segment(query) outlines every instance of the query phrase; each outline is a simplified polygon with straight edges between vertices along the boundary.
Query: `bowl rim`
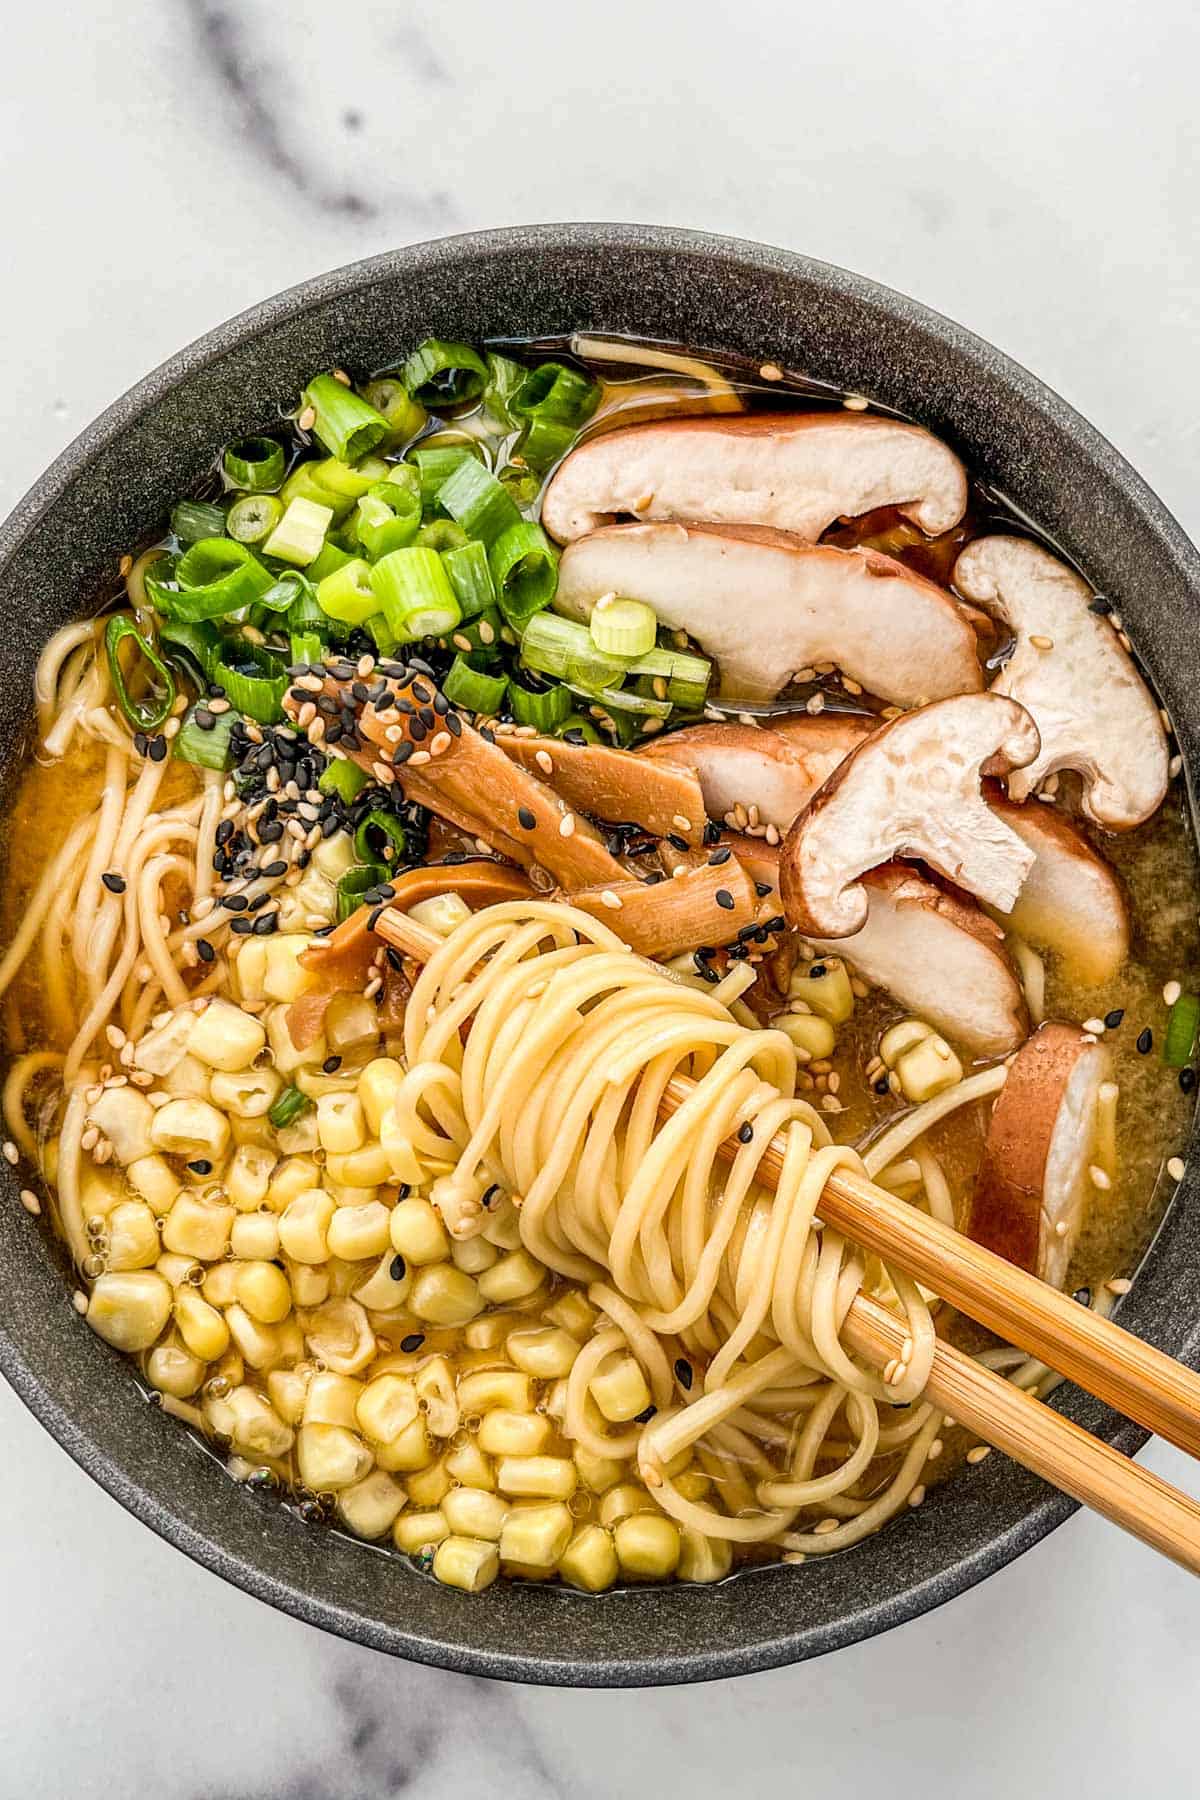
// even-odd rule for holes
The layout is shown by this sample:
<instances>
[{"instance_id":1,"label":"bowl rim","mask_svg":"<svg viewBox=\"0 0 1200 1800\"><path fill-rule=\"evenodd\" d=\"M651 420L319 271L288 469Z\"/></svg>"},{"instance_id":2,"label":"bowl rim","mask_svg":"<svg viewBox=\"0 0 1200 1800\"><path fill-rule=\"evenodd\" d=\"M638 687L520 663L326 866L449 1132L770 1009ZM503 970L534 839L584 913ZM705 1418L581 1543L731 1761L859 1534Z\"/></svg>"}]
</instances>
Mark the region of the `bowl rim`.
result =
<instances>
[{"instance_id":1,"label":"bowl rim","mask_svg":"<svg viewBox=\"0 0 1200 1800\"><path fill-rule=\"evenodd\" d=\"M232 315L153 368L104 409L69 442L0 524L0 572L94 458L182 381L289 320L403 272L411 278L437 274L448 257L475 264L516 245L535 255L563 250L697 256L768 278L807 280L840 297L913 321L941 348L989 371L1106 470L1162 544L1166 557L1186 567L1200 591L1200 556L1174 515L1106 437L1027 368L935 309L862 275L781 247L682 227L600 222L563 222L489 229L424 240L326 270ZM730 1643L699 1654L651 1649L649 1657L607 1658L602 1662L480 1650L417 1635L324 1600L250 1561L183 1519L120 1465L50 1393L0 1320L0 1370L29 1410L86 1473L128 1512L203 1567L257 1598L338 1636L424 1664L498 1679L552 1686L652 1686L718 1679L773 1668L849 1646L936 1609L1030 1549L1077 1511L1077 1503L1051 1489L1006 1530L944 1568L824 1624L807 1628L802 1645L792 1632L750 1643ZM1124 1454L1134 1455L1150 1434L1121 1419L1102 1436ZM1180 1326L1179 1359L1200 1367L1200 1325ZM738 1580L771 1578L766 1569L741 1575Z\"/></svg>"}]
</instances>

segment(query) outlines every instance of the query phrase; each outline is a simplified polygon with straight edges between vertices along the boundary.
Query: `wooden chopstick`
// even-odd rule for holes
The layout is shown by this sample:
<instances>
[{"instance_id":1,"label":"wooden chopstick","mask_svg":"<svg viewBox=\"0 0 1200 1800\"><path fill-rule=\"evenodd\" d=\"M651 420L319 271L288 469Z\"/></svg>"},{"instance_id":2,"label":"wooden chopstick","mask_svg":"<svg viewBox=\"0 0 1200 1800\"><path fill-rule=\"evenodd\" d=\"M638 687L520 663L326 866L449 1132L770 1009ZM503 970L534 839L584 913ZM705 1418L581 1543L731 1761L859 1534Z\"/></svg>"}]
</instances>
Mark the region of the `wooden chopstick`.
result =
<instances>
[{"instance_id":1,"label":"wooden chopstick","mask_svg":"<svg viewBox=\"0 0 1200 1800\"><path fill-rule=\"evenodd\" d=\"M933 1289L961 1310L1191 1454L1200 1454L1200 1377L1131 1334L856 1174L840 1169L826 1182L820 1205L822 1218ZM981 1438L1194 1573L1200 1573L1200 1505L954 1347L939 1340L925 1392L931 1401ZM860 1294L849 1308L844 1328L851 1347L882 1370L899 1355L906 1331L902 1321L869 1297ZM376 933L418 961L426 960L441 940L397 911L380 914ZM786 1145L781 1135L766 1147L758 1168L770 1186L778 1179ZM693 1089L692 1082L676 1077L666 1087L660 1110L667 1117L681 1106ZM719 1152L730 1159L740 1146L731 1138Z\"/></svg>"}]
</instances>

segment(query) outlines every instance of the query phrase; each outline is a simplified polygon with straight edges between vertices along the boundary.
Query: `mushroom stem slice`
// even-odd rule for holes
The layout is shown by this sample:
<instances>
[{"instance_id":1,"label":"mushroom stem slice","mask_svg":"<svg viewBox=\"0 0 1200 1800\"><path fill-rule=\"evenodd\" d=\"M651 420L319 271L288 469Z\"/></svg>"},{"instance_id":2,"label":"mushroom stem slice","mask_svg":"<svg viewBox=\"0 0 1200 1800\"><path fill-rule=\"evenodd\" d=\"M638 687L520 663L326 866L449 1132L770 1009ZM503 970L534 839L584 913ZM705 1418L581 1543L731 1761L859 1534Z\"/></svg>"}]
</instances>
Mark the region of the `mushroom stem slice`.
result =
<instances>
[{"instance_id":1,"label":"mushroom stem slice","mask_svg":"<svg viewBox=\"0 0 1200 1800\"><path fill-rule=\"evenodd\" d=\"M1035 543L1022 539L995 535L970 542L955 564L954 584L961 593L1007 621L1017 644L990 691L1017 699L1032 714L1041 735L1040 754L1011 775L1007 788L1014 801L1026 800L1055 771L1069 767L1083 775L1083 808L1097 824L1113 830L1128 830L1148 818L1162 802L1168 782L1169 750L1157 705L1108 618L1089 611L1092 590L1077 574Z\"/></svg>"},{"instance_id":2,"label":"mushroom stem slice","mask_svg":"<svg viewBox=\"0 0 1200 1800\"><path fill-rule=\"evenodd\" d=\"M623 516L687 523L758 524L789 531L812 543L838 518L861 515L883 506L896 506L931 537L951 528L963 516L968 491L963 465L949 448L922 428L873 414L819 412L673 420L616 430L581 444L561 463L546 492L542 516L545 527L558 540L567 543Z\"/></svg>"},{"instance_id":3,"label":"mushroom stem slice","mask_svg":"<svg viewBox=\"0 0 1200 1800\"><path fill-rule=\"evenodd\" d=\"M834 663L869 692L906 707L983 687L975 630L962 609L948 593L900 563L877 552L810 545L785 532L749 526L657 523L608 527L570 544L562 555L555 606L560 613L586 621L602 596L616 592L651 604L661 624L686 631L719 663L722 695L758 702L775 697L802 667Z\"/></svg>"},{"instance_id":4,"label":"mushroom stem slice","mask_svg":"<svg viewBox=\"0 0 1200 1800\"><path fill-rule=\"evenodd\" d=\"M983 1160L976 1179L967 1226L969 1236L1054 1286L1063 1285L1093 1187L1090 1172L1097 1156L1101 1087L1111 1079L1111 1053L1073 1025L1053 1022L1042 1025L1018 1053L992 1114Z\"/></svg>"},{"instance_id":5,"label":"mushroom stem slice","mask_svg":"<svg viewBox=\"0 0 1200 1800\"><path fill-rule=\"evenodd\" d=\"M762 727L736 723L709 723L685 728L639 746L637 757L661 765L677 763L696 771L708 817L729 824L740 806L747 822L761 823L783 833L841 761L874 728L876 721L860 715L775 715Z\"/></svg>"},{"instance_id":6,"label":"mushroom stem slice","mask_svg":"<svg viewBox=\"0 0 1200 1800\"><path fill-rule=\"evenodd\" d=\"M788 921L811 935L841 939L862 928L867 918L867 894L856 878L896 856L923 860L946 878L990 905L1010 910L1034 861L1034 852L985 804L980 787L982 772L1001 773L1029 762L1037 753L1040 738L1030 716L1015 701L985 693L942 701L896 719L864 740L832 774L788 832L781 859L781 890Z\"/></svg>"}]
</instances>

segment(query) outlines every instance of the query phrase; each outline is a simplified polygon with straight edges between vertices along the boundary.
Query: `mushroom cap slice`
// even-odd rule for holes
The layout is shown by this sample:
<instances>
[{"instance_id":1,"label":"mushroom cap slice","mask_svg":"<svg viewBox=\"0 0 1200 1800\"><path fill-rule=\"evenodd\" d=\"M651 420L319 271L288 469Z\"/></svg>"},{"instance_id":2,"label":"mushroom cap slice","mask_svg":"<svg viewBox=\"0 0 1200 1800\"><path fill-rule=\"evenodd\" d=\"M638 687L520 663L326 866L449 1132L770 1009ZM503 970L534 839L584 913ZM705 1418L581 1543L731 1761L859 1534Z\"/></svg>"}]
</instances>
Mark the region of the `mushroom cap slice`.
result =
<instances>
[{"instance_id":1,"label":"mushroom cap slice","mask_svg":"<svg viewBox=\"0 0 1200 1800\"><path fill-rule=\"evenodd\" d=\"M968 494L963 464L946 445L918 426L870 414L819 412L673 420L615 430L581 444L566 457L547 487L541 521L554 538L567 543L625 515L655 520L767 525L794 533L811 544L839 517L856 517L884 506L896 506L931 537L951 528L962 518Z\"/></svg>"},{"instance_id":2,"label":"mushroom cap slice","mask_svg":"<svg viewBox=\"0 0 1200 1800\"><path fill-rule=\"evenodd\" d=\"M996 535L971 542L955 564L954 582L960 593L1006 620L1017 643L990 691L1017 699L1033 716L1042 738L1040 754L1012 775L1007 785L1012 799L1025 800L1055 771L1069 767L1083 775L1083 809L1098 824L1112 830L1127 830L1147 819L1162 802L1168 783L1169 749L1157 705L1108 619L1088 610L1093 590L1077 574L1034 542Z\"/></svg>"},{"instance_id":3,"label":"mushroom cap slice","mask_svg":"<svg viewBox=\"0 0 1200 1800\"><path fill-rule=\"evenodd\" d=\"M650 524L610 526L568 545L561 558L555 609L586 621L598 599L613 592L650 603L662 624L687 631L719 663L723 695L750 700L773 699L801 668L816 663L833 662L873 694L906 707L984 687L974 629L951 595L900 563L877 552L814 546L780 531L738 526Z\"/></svg>"},{"instance_id":4,"label":"mushroom cap slice","mask_svg":"<svg viewBox=\"0 0 1200 1800\"><path fill-rule=\"evenodd\" d=\"M1040 738L1030 716L1014 701L988 693L941 701L897 718L868 737L841 763L788 831L780 864L782 898L788 920L809 935L841 939L861 929L867 917L867 894L856 878L896 856L922 860L953 883L1003 911L1012 909L1035 854L986 804L980 791L981 772L1000 773L1029 762L1037 753Z\"/></svg>"},{"instance_id":5,"label":"mushroom cap slice","mask_svg":"<svg viewBox=\"0 0 1200 1800\"><path fill-rule=\"evenodd\" d=\"M990 782L984 788L988 805L1036 854L1014 906L1007 913L996 911L992 914L1037 948L1058 953L1073 978L1096 987L1110 981L1128 957L1130 937L1128 908L1118 877L1072 822L1052 807L1035 803L1021 806L1007 798Z\"/></svg>"},{"instance_id":6,"label":"mushroom cap slice","mask_svg":"<svg viewBox=\"0 0 1200 1800\"><path fill-rule=\"evenodd\" d=\"M1042 1025L1017 1054L992 1114L982 1162L976 1180L967 1227L970 1237L1055 1286L1063 1284L1091 1191L1089 1174L1097 1139L1100 1087L1111 1078L1111 1053L1073 1025L1055 1022Z\"/></svg>"},{"instance_id":7,"label":"mushroom cap slice","mask_svg":"<svg viewBox=\"0 0 1200 1800\"><path fill-rule=\"evenodd\" d=\"M876 721L859 715L825 714L814 716L804 714L775 716L763 727L734 723L709 723L685 728L640 745L636 754L660 764L678 763L697 772L708 817L728 823L736 805L757 806L760 822L783 832L849 752L874 728Z\"/></svg>"}]
</instances>

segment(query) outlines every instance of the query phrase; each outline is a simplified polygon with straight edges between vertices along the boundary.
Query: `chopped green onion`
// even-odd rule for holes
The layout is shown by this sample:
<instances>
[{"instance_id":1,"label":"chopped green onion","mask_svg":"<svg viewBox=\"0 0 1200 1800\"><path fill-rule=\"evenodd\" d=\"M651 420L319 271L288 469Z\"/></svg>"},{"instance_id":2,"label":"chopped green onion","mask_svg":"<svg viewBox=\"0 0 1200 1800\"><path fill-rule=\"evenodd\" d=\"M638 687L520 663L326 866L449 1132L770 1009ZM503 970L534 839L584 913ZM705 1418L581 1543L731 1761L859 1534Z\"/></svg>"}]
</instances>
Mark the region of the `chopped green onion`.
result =
<instances>
[{"instance_id":1,"label":"chopped green onion","mask_svg":"<svg viewBox=\"0 0 1200 1800\"><path fill-rule=\"evenodd\" d=\"M559 421L538 415L530 419L517 443L516 452L532 469L544 473L571 449L578 434L576 428Z\"/></svg>"},{"instance_id":2,"label":"chopped green onion","mask_svg":"<svg viewBox=\"0 0 1200 1800\"><path fill-rule=\"evenodd\" d=\"M352 625L361 625L378 610L379 603L371 583L371 567L364 559L354 559L346 562L334 572L320 581L317 588L317 601L323 612L330 618Z\"/></svg>"},{"instance_id":3,"label":"chopped green onion","mask_svg":"<svg viewBox=\"0 0 1200 1800\"><path fill-rule=\"evenodd\" d=\"M573 681L568 680L566 684L572 691L589 701L601 705L610 713L636 715L641 718L652 717L667 720L672 710L670 701L638 695L618 687L597 688Z\"/></svg>"},{"instance_id":4,"label":"chopped green onion","mask_svg":"<svg viewBox=\"0 0 1200 1800\"><path fill-rule=\"evenodd\" d=\"M521 655L524 662L539 673L597 689L622 680L630 666L630 660L603 652L596 646L587 627L578 622L543 611L529 620L521 636Z\"/></svg>"},{"instance_id":5,"label":"chopped green onion","mask_svg":"<svg viewBox=\"0 0 1200 1800\"><path fill-rule=\"evenodd\" d=\"M372 585L380 607L398 642L408 642L428 636L444 636L454 630L462 618L459 605L439 554L435 550L415 546L392 552L375 564L371 572Z\"/></svg>"},{"instance_id":6,"label":"chopped green onion","mask_svg":"<svg viewBox=\"0 0 1200 1800\"><path fill-rule=\"evenodd\" d=\"M392 375L368 383L364 389L364 397L384 418L388 426L388 448L398 448L418 435L427 421L426 409L409 394L402 381Z\"/></svg>"},{"instance_id":7,"label":"chopped green onion","mask_svg":"<svg viewBox=\"0 0 1200 1800\"><path fill-rule=\"evenodd\" d=\"M282 572L267 591L256 601L254 611L264 616L273 614L290 613L314 591L311 580L299 570L291 569Z\"/></svg>"},{"instance_id":8,"label":"chopped green onion","mask_svg":"<svg viewBox=\"0 0 1200 1800\"><path fill-rule=\"evenodd\" d=\"M170 670L151 643L139 632L127 614L116 614L107 621L104 637L106 656L115 693L121 710L127 721L141 731L151 731L162 725L170 714L176 698L176 683ZM159 693L151 704L131 697L120 662L119 647L127 640L132 640L140 657L158 679Z\"/></svg>"},{"instance_id":9,"label":"chopped green onion","mask_svg":"<svg viewBox=\"0 0 1200 1800\"><path fill-rule=\"evenodd\" d=\"M456 657L442 684L444 696L455 705L476 713L491 716L499 713L508 685L508 679L505 675L493 676L474 668L460 652Z\"/></svg>"},{"instance_id":10,"label":"chopped green onion","mask_svg":"<svg viewBox=\"0 0 1200 1800\"><path fill-rule=\"evenodd\" d=\"M274 578L244 545L227 538L208 538L195 542L177 562L174 572L176 587L170 589L149 574L145 581L156 608L171 618L188 622L221 617L253 604L274 585Z\"/></svg>"},{"instance_id":11,"label":"chopped green onion","mask_svg":"<svg viewBox=\"0 0 1200 1800\"><path fill-rule=\"evenodd\" d=\"M352 866L338 880L336 886L338 923L344 922L362 903L363 894L387 881L390 871L381 864L366 864Z\"/></svg>"},{"instance_id":12,"label":"chopped green onion","mask_svg":"<svg viewBox=\"0 0 1200 1800\"><path fill-rule=\"evenodd\" d=\"M496 596L484 543L475 541L444 551L442 557L447 575L459 601L461 612L464 619L472 618L495 606Z\"/></svg>"},{"instance_id":13,"label":"chopped green onion","mask_svg":"<svg viewBox=\"0 0 1200 1800\"><path fill-rule=\"evenodd\" d=\"M233 763L231 735L238 716L233 710L215 715L206 711L203 701L197 701L182 719L180 730L173 743L173 755L182 760L213 770L228 771ZM205 726L196 722L196 714L198 710L208 718Z\"/></svg>"},{"instance_id":14,"label":"chopped green onion","mask_svg":"<svg viewBox=\"0 0 1200 1800\"><path fill-rule=\"evenodd\" d=\"M531 418L539 417L579 429L595 410L600 398L600 384L593 377L559 362L547 361L528 372L513 397L511 409L516 415Z\"/></svg>"},{"instance_id":15,"label":"chopped green onion","mask_svg":"<svg viewBox=\"0 0 1200 1800\"><path fill-rule=\"evenodd\" d=\"M1200 997L1193 993L1181 993L1170 1008L1163 1048L1163 1061L1170 1068L1181 1069L1190 1063L1196 1045L1197 1033L1200 1028Z\"/></svg>"},{"instance_id":16,"label":"chopped green onion","mask_svg":"<svg viewBox=\"0 0 1200 1800\"><path fill-rule=\"evenodd\" d=\"M411 486L406 487L391 479L378 483L357 502L354 526L357 539L368 556L373 560L412 543L420 529L421 513L419 481L415 471L402 464L404 474L410 478Z\"/></svg>"},{"instance_id":17,"label":"chopped green onion","mask_svg":"<svg viewBox=\"0 0 1200 1800\"><path fill-rule=\"evenodd\" d=\"M278 489L284 478L286 465L283 447L275 440L268 437L258 436L241 440L228 446L223 454L223 468L226 479L232 487L250 493L271 492Z\"/></svg>"},{"instance_id":18,"label":"chopped green onion","mask_svg":"<svg viewBox=\"0 0 1200 1800\"><path fill-rule=\"evenodd\" d=\"M318 484L332 494L356 500L369 491L374 484L387 478L390 466L380 458L368 455L355 467L334 457L329 457L310 464L313 477Z\"/></svg>"},{"instance_id":19,"label":"chopped green onion","mask_svg":"<svg viewBox=\"0 0 1200 1800\"><path fill-rule=\"evenodd\" d=\"M318 462L306 461L296 465L289 474L280 491L280 496L286 505L296 498L307 499L316 504L329 507L333 513L335 522L343 521L352 510L356 496L327 486L318 477L315 471L327 465Z\"/></svg>"},{"instance_id":20,"label":"chopped green onion","mask_svg":"<svg viewBox=\"0 0 1200 1800\"><path fill-rule=\"evenodd\" d=\"M315 412L313 431L323 445L342 461L355 463L372 450L389 434L388 421L350 387L331 374L321 374L310 381L304 391L304 403Z\"/></svg>"},{"instance_id":21,"label":"chopped green onion","mask_svg":"<svg viewBox=\"0 0 1200 1800\"><path fill-rule=\"evenodd\" d=\"M501 534L489 549L489 562L501 610L511 626L519 632L535 613L549 605L557 588L557 557L540 526L522 520Z\"/></svg>"},{"instance_id":22,"label":"chopped green onion","mask_svg":"<svg viewBox=\"0 0 1200 1800\"><path fill-rule=\"evenodd\" d=\"M573 712L557 727L555 735L568 741L581 741L594 744L602 741L601 736L590 719L580 712Z\"/></svg>"},{"instance_id":23,"label":"chopped green onion","mask_svg":"<svg viewBox=\"0 0 1200 1800\"><path fill-rule=\"evenodd\" d=\"M247 639L234 637L221 642L219 658L212 665L210 680L220 686L234 708L259 723L275 723L283 718L283 700L289 685L285 667L276 655Z\"/></svg>"},{"instance_id":24,"label":"chopped green onion","mask_svg":"<svg viewBox=\"0 0 1200 1800\"><path fill-rule=\"evenodd\" d=\"M520 682L514 677L509 681L508 704L514 718L519 724L535 726L542 734L552 734L572 712L573 704L570 693L565 687L555 684L542 689L534 689Z\"/></svg>"},{"instance_id":25,"label":"chopped green onion","mask_svg":"<svg viewBox=\"0 0 1200 1800\"><path fill-rule=\"evenodd\" d=\"M522 365L500 354L489 352L486 356L488 379L483 395L483 404L487 412L502 423L510 426L514 423L510 402L529 372Z\"/></svg>"},{"instance_id":26,"label":"chopped green onion","mask_svg":"<svg viewBox=\"0 0 1200 1800\"><path fill-rule=\"evenodd\" d=\"M344 566L353 559L350 553L327 539L319 554L309 565L305 572L307 580L315 587L325 578Z\"/></svg>"},{"instance_id":27,"label":"chopped green onion","mask_svg":"<svg viewBox=\"0 0 1200 1800\"><path fill-rule=\"evenodd\" d=\"M246 495L234 503L227 516L226 525L230 538L241 543L256 543L267 537L279 523L284 511L283 504L273 493Z\"/></svg>"},{"instance_id":28,"label":"chopped green onion","mask_svg":"<svg viewBox=\"0 0 1200 1800\"><path fill-rule=\"evenodd\" d=\"M404 364L400 378L407 392L420 403L435 410L479 398L488 382L489 370L477 352L467 345L430 338L424 341Z\"/></svg>"},{"instance_id":29,"label":"chopped green onion","mask_svg":"<svg viewBox=\"0 0 1200 1800\"><path fill-rule=\"evenodd\" d=\"M301 497L289 501L285 512L263 547L264 553L281 560L303 566L312 563L323 547L326 533L333 521L333 508Z\"/></svg>"},{"instance_id":30,"label":"chopped green onion","mask_svg":"<svg viewBox=\"0 0 1200 1800\"><path fill-rule=\"evenodd\" d=\"M175 662L182 662L206 681L219 652L220 637L216 627L208 622L192 622L164 619L159 628L159 640L165 655Z\"/></svg>"},{"instance_id":31,"label":"chopped green onion","mask_svg":"<svg viewBox=\"0 0 1200 1800\"><path fill-rule=\"evenodd\" d=\"M271 1126L277 1130L283 1129L292 1124L314 1106L315 1102L294 1085L288 1085L279 1095L268 1110L267 1116Z\"/></svg>"},{"instance_id":32,"label":"chopped green onion","mask_svg":"<svg viewBox=\"0 0 1200 1800\"><path fill-rule=\"evenodd\" d=\"M403 856L408 841L402 822L394 815L380 809L373 809L359 822L354 835L355 854L365 863L393 863Z\"/></svg>"},{"instance_id":33,"label":"chopped green onion","mask_svg":"<svg viewBox=\"0 0 1200 1800\"><path fill-rule=\"evenodd\" d=\"M510 496L492 474L472 457L462 460L437 492L438 503L470 537L489 546L504 532L521 522L520 515Z\"/></svg>"},{"instance_id":34,"label":"chopped green onion","mask_svg":"<svg viewBox=\"0 0 1200 1800\"><path fill-rule=\"evenodd\" d=\"M497 478L519 508L530 506L537 500L541 485L541 476L527 468L514 463L505 465L498 473Z\"/></svg>"},{"instance_id":35,"label":"chopped green onion","mask_svg":"<svg viewBox=\"0 0 1200 1800\"><path fill-rule=\"evenodd\" d=\"M461 445L444 445L428 448L417 447L410 452L411 464L416 468L419 477L423 510L428 511L436 506L440 488L463 462L480 460L480 452Z\"/></svg>"},{"instance_id":36,"label":"chopped green onion","mask_svg":"<svg viewBox=\"0 0 1200 1800\"><path fill-rule=\"evenodd\" d=\"M391 656L398 646L399 640L382 612L377 611L366 620L364 628L372 638L379 653L384 656Z\"/></svg>"},{"instance_id":37,"label":"chopped green onion","mask_svg":"<svg viewBox=\"0 0 1200 1800\"><path fill-rule=\"evenodd\" d=\"M470 656L473 663L493 663L501 660L504 648L503 632L506 628L498 610L493 606L473 618L464 618L452 633L448 646Z\"/></svg>"},{"instance_id":38,"label":"chopped green onion","mask_svg":"<svg viewBox=\"0 0 1200 1800\"><path fill-rule=\"evenodd\" d=\"M175 537L186 546L206 538L218 538L225 532L226 516L224 510L215 503L186 500L178 503L173 509L171 515L171 529Z\"/></svg>"},{"instance_id":39,"label":"chopped green onion","mask_svg":"<svg viewBox=\"0 0 1200 1800\"><path fill-rule=\"evenodd\" d=\"M289 634L289 656L292 665L306 664L310 667L321 667L325 648L319 634L307 630L298 632L294 631Z\"/></svg>"},{"instance_id":40,"label":"chopped green onion","mask_svg":"<svg viewBox=\"0 0 1200 1800\"><path fill-rule=\"evenodd\" d=\"M447 518L439 518L422 525L417 535L416 543L419 547L442 552L464 547L469 541L463 529L453 521Z\"/></svg>"},{"instance_id":41,"label":"chopped green onion","mask_svg":"<svg viewBox=\"0 0 1200 1800\"><path fill-rule=\"evenodd\" d=\"M617 656L635 658L644 655L656 647L657 619L652 607L641 601L611 597L606 603L602 598L594 607L589 620L589 631L595 646L603 652Z\"/></svg>"},{"instance_id":42,"label":"chopped green onion","mask_svg":"<svg viewBox=\"0 0 1200 1800\"><path fill-rule=\"evenodd\" d=\"M324 795L334 794L348 804L369 784L369 777L356 763L344 757L335 757L330 760L318 781L318 790Z\"/></svg>"}]
</instances>

